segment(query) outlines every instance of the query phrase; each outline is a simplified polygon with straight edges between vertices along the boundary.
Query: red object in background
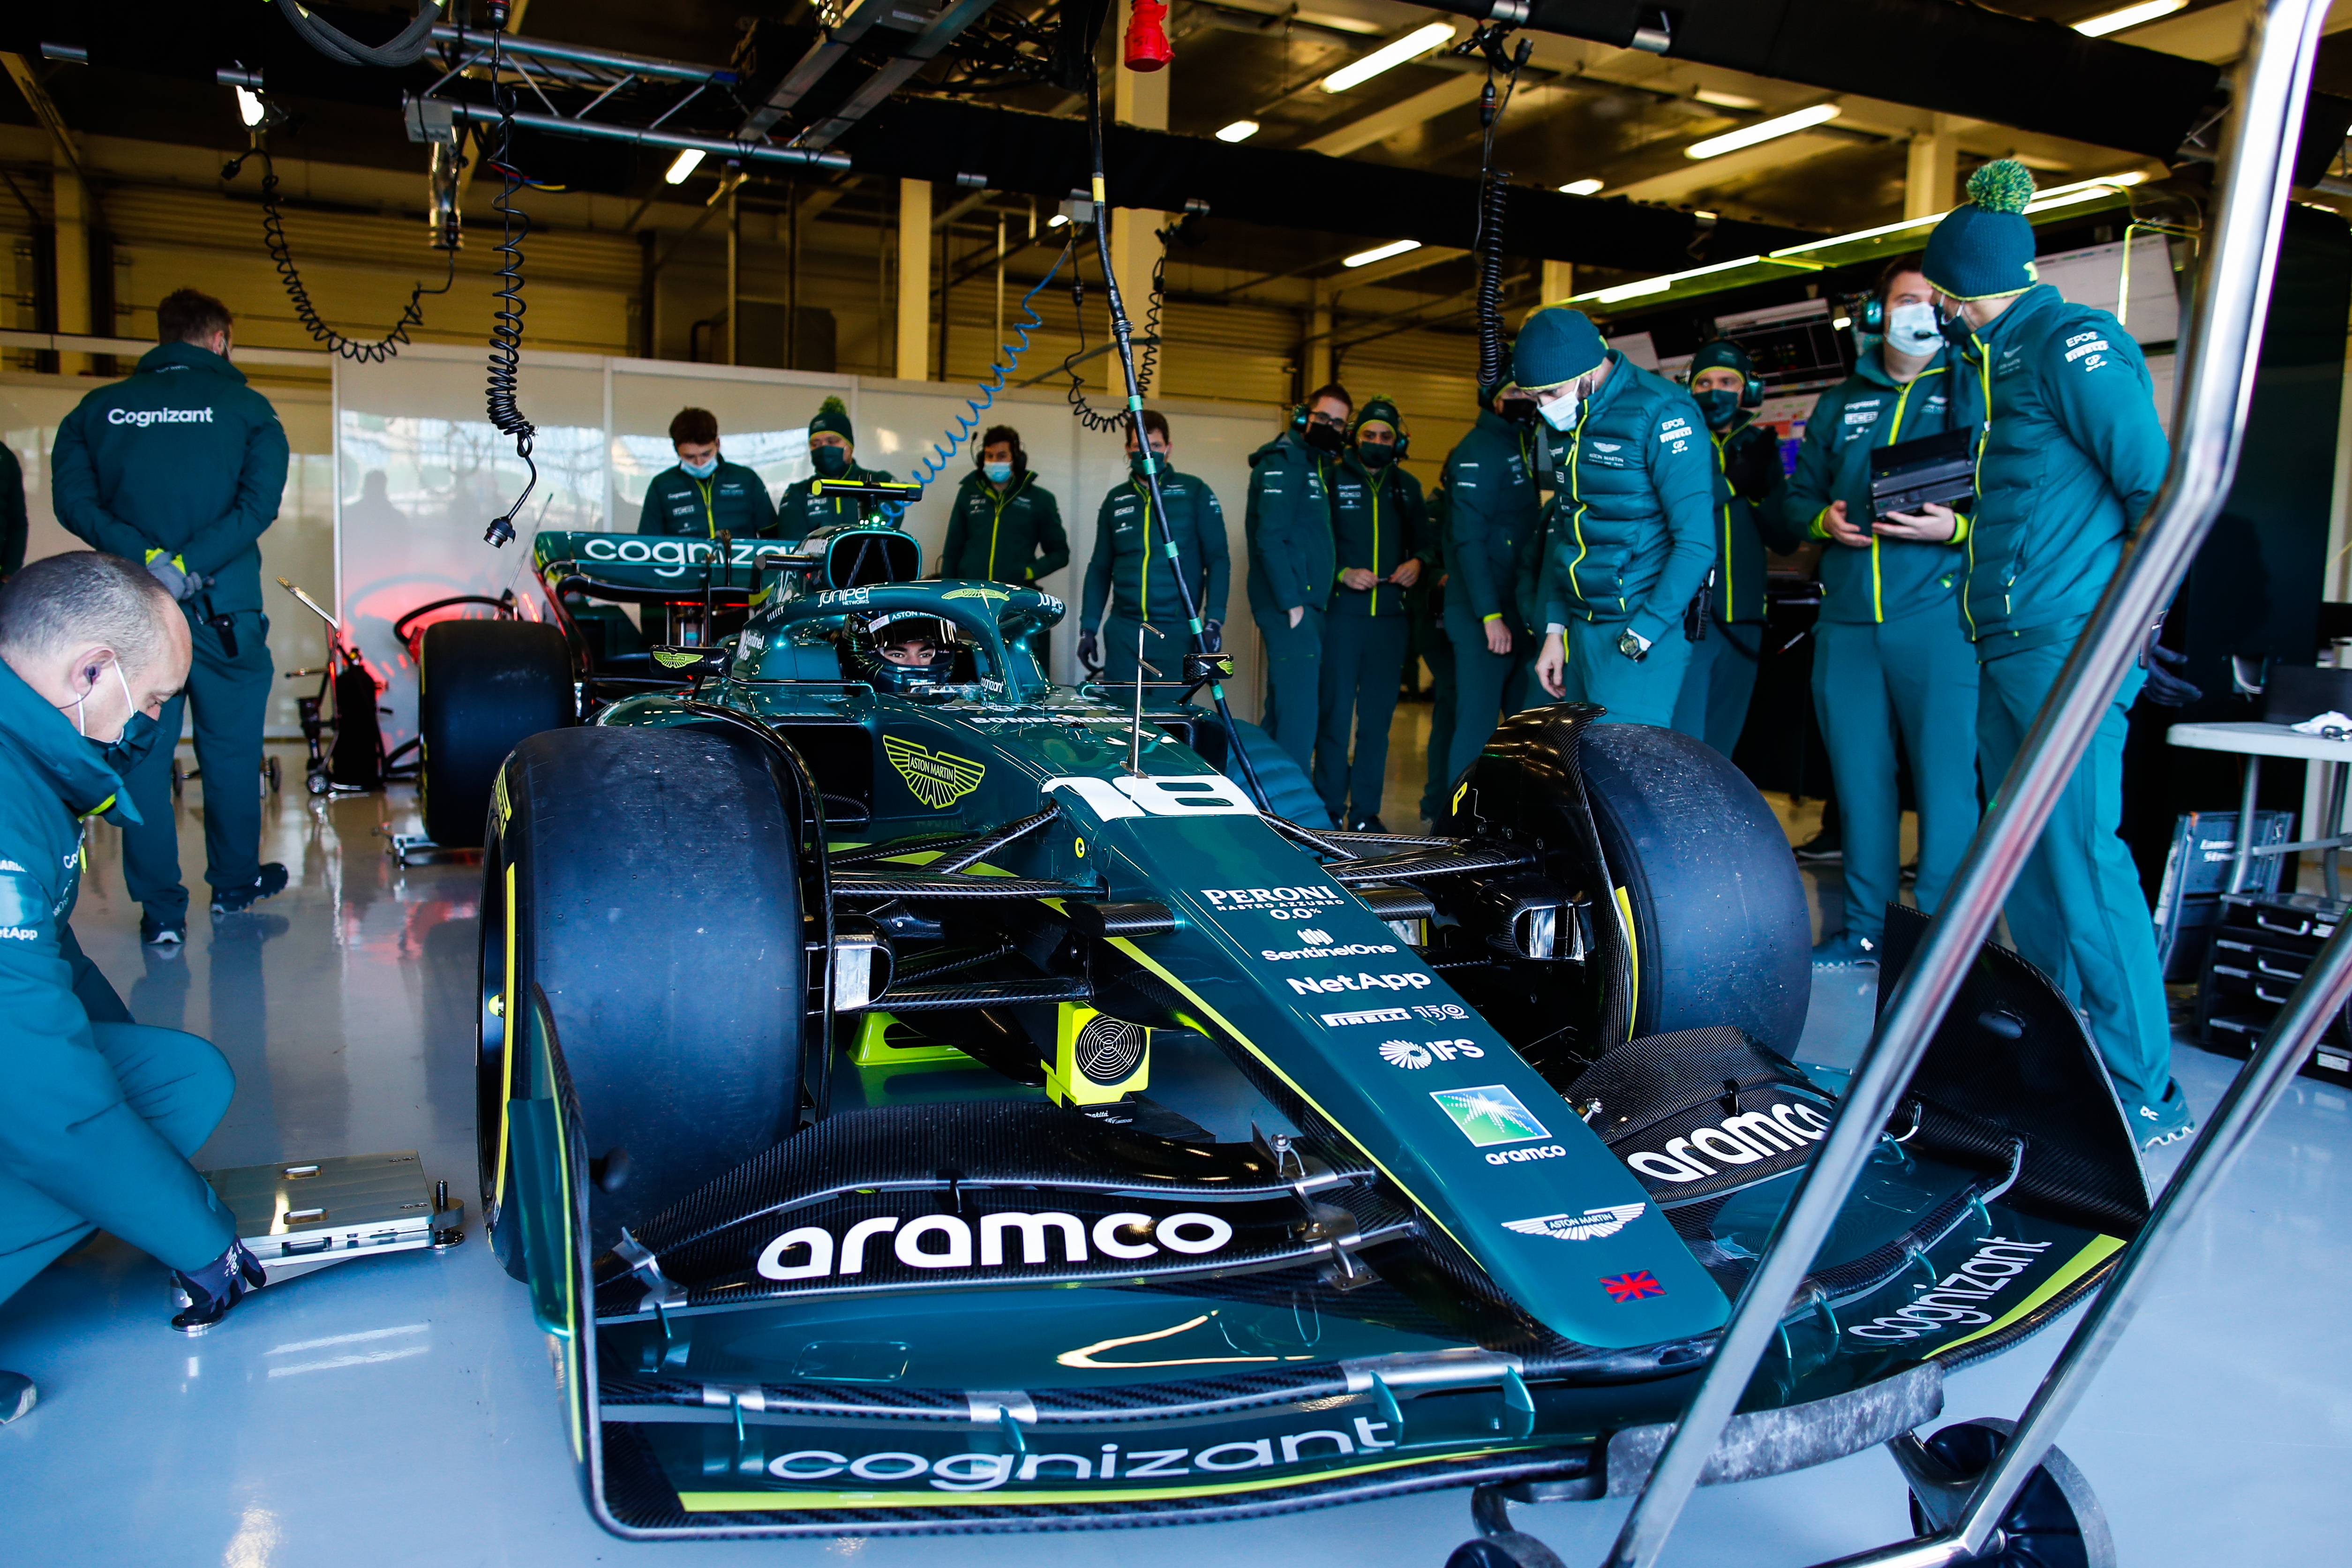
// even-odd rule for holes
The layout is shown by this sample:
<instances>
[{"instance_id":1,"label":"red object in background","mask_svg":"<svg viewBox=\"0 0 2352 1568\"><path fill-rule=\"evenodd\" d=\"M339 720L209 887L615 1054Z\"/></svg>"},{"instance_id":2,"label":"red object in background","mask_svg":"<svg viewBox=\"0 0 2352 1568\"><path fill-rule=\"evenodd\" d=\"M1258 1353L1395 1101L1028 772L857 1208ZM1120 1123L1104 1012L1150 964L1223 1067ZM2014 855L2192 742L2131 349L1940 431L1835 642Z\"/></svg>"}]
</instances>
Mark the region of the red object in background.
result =
<instances>
[{"instance_id":1,"label":"red object in background","mask_svg":"<svg viewBox=\"0 0 2352 1568\"><path fill-rule=\"evenodd\" d=\"M1125 68L1134 71L1155 71L1162 68L1172 60L1172 47L1164 28L1168 7L1159 0L1133 0L1130 20L1125 41Z\"/></svg>"}]
</instances>

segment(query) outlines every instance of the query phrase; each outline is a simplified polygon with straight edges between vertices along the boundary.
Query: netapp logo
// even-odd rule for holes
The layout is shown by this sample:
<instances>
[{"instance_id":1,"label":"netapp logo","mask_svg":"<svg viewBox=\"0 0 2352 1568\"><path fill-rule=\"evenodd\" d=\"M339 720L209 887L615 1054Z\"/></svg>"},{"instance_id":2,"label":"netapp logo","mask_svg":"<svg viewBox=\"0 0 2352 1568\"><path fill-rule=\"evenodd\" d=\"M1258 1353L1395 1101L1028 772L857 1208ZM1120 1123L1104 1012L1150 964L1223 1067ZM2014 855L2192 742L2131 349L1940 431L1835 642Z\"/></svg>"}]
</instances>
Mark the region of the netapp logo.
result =
<instances>
[{"instance_id":1,"label":"netapp logo","mask_svg":"<svg viewBox=\"0 0 2352 1568\"><path fill-rule=\"evenodd\" d=\"M110 410L107 418L109 424L135 426L142 428L157 423L212 423L214 411L208 407L195 409Z\"/></svg>"},{"instance_id":2,"label":"netapp logo","mask_svg":"<svg viewBox=\"0 0 2352 1568\"><path fill-rule=\"evenodd\" d=\"M1360 971L1355 976L1343 975L1326 977L1291 977L1286 982L1295 991L1304 994L1328 993L1424 988L1433 983L1433 977L1424 973L1378 975Z\"/></svg>"},{"instance_id":3,"label":"netapp logo","mask_svg":"<svg viewBox=\"0 0 2352 1568\"><path fill-rule=\"evenodd\" d=\"M1844 1332L1862 1338L1882 1341L1906 1341L1959 1327L1989 1326L1995 1320L1983 1308L2041 1259L2037 1255L2053 1244L2050 1242L2021 1242L1991 1236L1952 1274L1928 1287L1913 1286L1922 1292L1907 1306Z\"/></svg>"},{"instance_id":4,"label":"netapp logo","mask_svg":"<svg viewBox=\"0 0 2352 1568\"><path fill-rule=\"evenodd\" d=\"M1393 1448L1397 1442L1376 1437L1391 1424L1360 1416L1352 1418L1352 1431L1327 1428L1213 1445L1201 1449L1125 1449L1118 1443L1103 1443L1096 1453L955 1454L939 1458L902 1451L865 1454L856 1458L831 1450L798 1450L769 1461L768 1474L783 1481L820 1481L845 1473L865 1482L908 1483L924 1477L932 1488L949 1491L985 1491L1012 1480L1053 1482L1131 1479L1238 1471L1313 1463Z\"/></svg>"},{"instance_id":5,"label":"netapp logo","mask_svg":"<svg viewBox=\"0 0 2352 1568\"><path fill-rule=\"evenodd\" d=\"M1831 1121L1809 1104L1782 1102L1766 1110L1741 1113L1666 1142L1664 1153L1637 1152L1624 1157L1632 1168L1657 1179L1677 1183L1696 1182L1719 1173L1701 1154L1727 1166L1752 1164L1824 1138Z\"/></svg>"},{"instance_id":6,"label":"netapp logo","mask_svg":"<svg viewBox=\"0 0 2352 1568\"><path fill-rule=\"evenodd\" d=\"M895 1215L871 1218L853 1223L837 1242L830 1230L814 1225L788 1230L769 1243L757 1259L756 1272L772 1281L801 1281L864 1273L867 1243L895 1230L890 1248L899 1263L910 1268L937 1270L973 1269L1003 1267L1007 1266L1006 1233L1018 1235L1021 1266L1049 1264L1054 1237L1059 1237L1063 1262L1087 1262L1089 1244L1104 1259L1136 1261L1158 1256L1162 1249L1196 1257L1223 1249L1234 1236L1233 1226L1213 1215L1189 1211L1157 1218L1129 1211L1103 1216L1089 1228L1076 1216L1063 1212L989 1214L979 1218L976 1226L955 1215L928 1215L903 1225ZM1149 1239L1121 1239L1121 1229ZM786 1257L804 1250L805 1255L787 1263Z\"/></svg>"}]
</instances>

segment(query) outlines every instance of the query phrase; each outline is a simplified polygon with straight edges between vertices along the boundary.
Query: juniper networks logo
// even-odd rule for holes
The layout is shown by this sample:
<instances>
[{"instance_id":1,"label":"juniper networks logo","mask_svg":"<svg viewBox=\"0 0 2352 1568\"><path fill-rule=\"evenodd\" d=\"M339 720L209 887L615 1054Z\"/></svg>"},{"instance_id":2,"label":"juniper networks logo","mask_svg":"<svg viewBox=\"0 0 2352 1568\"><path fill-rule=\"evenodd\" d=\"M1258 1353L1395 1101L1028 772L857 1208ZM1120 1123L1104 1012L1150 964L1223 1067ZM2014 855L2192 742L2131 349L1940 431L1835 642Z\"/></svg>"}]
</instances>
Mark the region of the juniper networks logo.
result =
<instances>
[{"instance_id":1,"label":"juniper networks logo","mask_svg":"<svg viewBox=\"0 0 2352 1568\"><path fill-rule=\"evenodd\" d=\"M1432 1092L1431 1097L1474 1145L1482 1147L1547 1138L1550 1135L1543 1124L1504 1085L1492 1085L1464 1089Z\"/></svg>"}]
</instances>

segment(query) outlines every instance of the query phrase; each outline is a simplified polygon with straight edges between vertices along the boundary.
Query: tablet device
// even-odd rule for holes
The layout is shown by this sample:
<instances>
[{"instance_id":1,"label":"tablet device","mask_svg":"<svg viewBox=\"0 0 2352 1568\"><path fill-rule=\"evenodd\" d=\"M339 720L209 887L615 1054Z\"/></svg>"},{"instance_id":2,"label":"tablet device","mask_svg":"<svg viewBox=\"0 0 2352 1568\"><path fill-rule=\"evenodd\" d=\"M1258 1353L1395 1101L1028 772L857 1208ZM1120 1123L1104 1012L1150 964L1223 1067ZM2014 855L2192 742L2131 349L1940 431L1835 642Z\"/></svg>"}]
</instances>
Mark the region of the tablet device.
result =
<instances>
[{"instance_id":1,"label":"tablet device","mask_svg":"<svg viewBox=\"0 0 2352 1568\"><path fill-rule=\"evenodd\" d=\"M1969 499L1974 494L1974 427L1963 427L1871 450L1869 456L1873 521L1897 512L1915 513L1927 503L1950 505Z\"/></svg>"}]
</instances>

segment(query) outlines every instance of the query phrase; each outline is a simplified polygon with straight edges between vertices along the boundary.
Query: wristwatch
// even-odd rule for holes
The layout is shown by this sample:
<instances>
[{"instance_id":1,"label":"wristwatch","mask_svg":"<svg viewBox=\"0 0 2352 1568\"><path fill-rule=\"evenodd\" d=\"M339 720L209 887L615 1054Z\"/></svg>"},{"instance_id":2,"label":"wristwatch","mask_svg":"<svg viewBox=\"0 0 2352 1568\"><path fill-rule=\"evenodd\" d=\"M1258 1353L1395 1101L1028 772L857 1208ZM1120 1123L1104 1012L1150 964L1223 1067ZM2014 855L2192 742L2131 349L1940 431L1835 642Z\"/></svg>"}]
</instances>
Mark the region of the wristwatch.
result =
<instances>
[{"instance_id":1,"label":"wristwatch","mask_svg":"<svg viewBox=\"0 0 2352 1568\"><path fill-rule=\"evenodd\" d=\"M1617 651L1622 655L1634 662L1640 662L1645 657L1649 644L1628 628L1621 632L1616 643Z\"/></svg>"}]
</instances>

